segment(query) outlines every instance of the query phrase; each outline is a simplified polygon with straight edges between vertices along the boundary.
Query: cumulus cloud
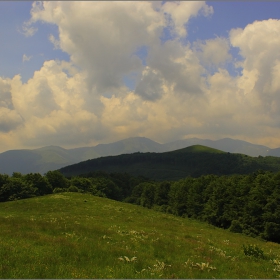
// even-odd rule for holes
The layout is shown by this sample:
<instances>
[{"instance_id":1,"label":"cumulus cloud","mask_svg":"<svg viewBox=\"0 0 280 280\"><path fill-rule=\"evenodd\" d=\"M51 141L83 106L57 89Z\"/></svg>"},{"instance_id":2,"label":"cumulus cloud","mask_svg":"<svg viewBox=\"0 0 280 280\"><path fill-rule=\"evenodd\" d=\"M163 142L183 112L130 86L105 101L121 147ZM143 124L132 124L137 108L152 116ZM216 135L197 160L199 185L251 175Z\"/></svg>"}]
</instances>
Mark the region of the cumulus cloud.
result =
<instances>
[{"instance_id":1,"label":"cumulus cloud","mask_svg":"<svg viewBox=\"0 0 280 280\"><path fill-rule=\"evenodd\" d=\"M158 46L154 46L151 50L148 56L147 61L148 65L163 77L166 85L176 94L190 95L195 94L202 94L202 79L201 75L204 70L200 65L197 57L194 52L190 49L189 45L184 46L179 43L177 39L173 41L168 41Z\"/></svg>"},{"instance_id":2,"label":"cumulus cloud","mask_svg":"<svg viewBox=\"0 0 280 280\"><path fill-rule=\"evenodd\" d=\"M275 122L279 125L280 110L279 81L279 69L280 51L279 47L280 43L280 20L269 19L265 21L256 21L253 23L248 25L243 29L233 29L230 33L231 44L240 49L240 53L244 59L242 62L243 70L243 74L240 78L239 82L242 88L246 88L247 93L252 105L258 110L259 114L264 114L267 118L271 118L271 123Z\"/></svg>"},{"instance_id":3,"label":"cumulus cloud","mask_svg":"<svg viewBox=\"0 0 280 280\"><path fill-rule=\"evenodd\" d=\"M201 42L201 41L195 43L195 48L197 52L198 57L200 58L202 63L207 66L220 66L224 64L225 62L229 61L233 58L232 57L229 52L230 51L230 47L229 42L226 38L224 38L216 37L218 38L206 40L205 42Z\"/></svg>"},{"instance_id":4,"label":"cumulus cloud","mask_svg":"<svg viewBox=\"0 0 280 280\"><path fill-rule=\"evenodd\" d=\"M214 10L203 2L166 2L164 5L157 3L147 1L139 2L115 2L98 1L94 2L52 2L34 3L31 13L31 22L42 21L58 25L59 27L59 39L57 40L51 34L50 39L57 48L59 45L62 50L70 54L73 62L88 73L87 82L89 90L96 90L101 94L120 88L122 86L123 76L135 71L144 71L142 61L134 54L137 49L142 46L148 46L148 50L152 51L161 45L160 37L164 28L169 27L181 36L186 30L185 25L191 17L196 16L201 10L206 17Z\"/></svg>"},{"instance_id":5,"label":"cumulus cloud","mask_svg":"<svg viewBox=\"0 0 280 280\"><path fill-rule=\"evenodd\" d=\"M21 115L24 120L24 126L19 128L17 132L24 144L31 143L34 145L53 143L68 143L68 145L76 141L85 143L90 140L90 135L94 132L93 128L95 123L97 122L97 118L95 114L85 109L86 107L85 101L87 97L88 92L85 85L84 78L81 73L78 73L76 69L66 62L52 61L46 61L41 69L35 72L33 78L29 79L27 83L23 84L19 76L16 76L10 81L11 93L13 97L13 104L17 112Z\"/></svg>"},{"instance_id":6,"label":"cumulus cloud","mask_svg":"<svg viewBox=\"0 0 280 280\"><path fill-rule=\"evenodd\" d=\"M141 80L136 87L135 92L137 94L148 100L155 100L159 98L163 95L163 90L162 88L164 83L162 78L160 74L155 70L153 70L148 67L145 67L147 68L143 71Z\"/></svg>"},{"instance_id":7,"label":"cumulus cloud","mask_svg":"<svg viewBox=\"0 0 280 280\"><path fill-rule=\"evenodd\" d=\"M66 147L72 146L93 145L99 142L110 142L132 136L145 136L160 142L165 142L188 137L214 138L231 137L271 146L279 146L280 104L279 92L280 88L279 76L280 72L280 25L278 20L269 20L250 24L243 29L232 29L227 39L218 37L203 41L199 41L194 44L182 44L181 37L187 38L187 24L190 18L200 15L208 16L213 14L213 9L203 2L142 2L105 2L33 2L29 27L39 21L58 26L58 39L49 34L49 40L58 48L68 53L70 57L70 62L53 60L45 61L41 68L24 84L18 75L11 79L0 79L0 136L5 145L40 146L54 144ZM235 65L243 69L239 76L232 77L225 66L228 61L233 61L230 52L232 47L238 48L243 59ZM123 82L123 77L136 72L135 89L128 89ZM162 42L161 37L165 28L169 28L174 36ZM144 65L137 52L143 45L147 52ZM208 68L215 67L214 73Z\"/></svg>"},{"instance_id":8,"label":"cumulus cloud","mask_svg":"<svg viewBox=\"0 0 280 280\"><path fill-rule=\"evenodd\" d=\"M14 109L14 106L11 93L10 79L4 79L0 78L0 132L2 132L6 133L10 131L11 131L19 126L23 123L23 120L19 113Z\"/></svg>"},{"instance_id":9,"label":"cumulus cloud","mask_svg":"<svg viewBox=\"0 0 280 280\"><path fill-rule=\"evenodd\" d=\"M21 125L23 121L21 117L15 110L11 110L7 108L3 107L0 107L0 131L3 132L8 132L14 129L20 125Z\"/></svg>"},{"instance_id":10,"label":"cumulus cloud","mask_svg":"<svg viewBox=\"0 0 280 280\"><path fill-rule=\"evenodd\" d=\"M61 49L70 54L72 62L83 68L88 74L87 81L90 89L95 88L101 93L115 88L119 88L122 84L122 76L141 67L141 60L136 56L131 55L141 45L147 44L152 40L158 39L157 32L163 24L163 18L153 8L152 2L105 2L44 2L43 4L33 5L32 13L32 21L41 20L59 25L59 39Z\"/></svg>"},{"instance_id":11,"label":"cumulus cloud","mask_svg":"<svg viewBox=\"0 0 280 280\"><path fill-rule=\"evenodd\" d=\"M208 16L212 14L213 14L213 9L212 7L207 5L202 1L167 1L163 6L163 10L168 16L168 17L171 22L169 24L173 25L174 29L175 32L181 37L185 37L187 34L186 26L185 26L191 17L197 16L197 15L201 10L204 16Z\"/></svg>"}]
</instances>

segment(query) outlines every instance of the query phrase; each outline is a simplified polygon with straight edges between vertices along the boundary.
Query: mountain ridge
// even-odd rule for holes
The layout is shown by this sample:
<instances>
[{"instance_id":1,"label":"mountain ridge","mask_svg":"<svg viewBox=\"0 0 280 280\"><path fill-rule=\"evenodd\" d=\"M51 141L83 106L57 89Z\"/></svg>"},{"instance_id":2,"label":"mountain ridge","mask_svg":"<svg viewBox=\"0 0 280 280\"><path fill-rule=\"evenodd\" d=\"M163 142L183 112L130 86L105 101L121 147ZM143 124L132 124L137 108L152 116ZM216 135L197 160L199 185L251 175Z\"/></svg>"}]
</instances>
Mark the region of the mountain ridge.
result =
<instances>
[{"instance_id":1,"label":"mountain ridge","mask_svg":"<svg viewBox=\"0 0 280 280\"><path fill-rule=\"evenodd\" d=\"M11 150L0 153L0 173L5 173L10 175L14 172L19 172L24 174L37 172L43 174L50 170L54 170L73 164L90 159L107 156L139 152L156 152L158 153L172 151L187 147L193 145L203 145L214 149L218 149L225 152L246 154L250 156L275 156L273 155L280 156L280 148L272 149L268 147L260 145L256 145L242 140L237 140L229 138L225 138L218 140L214 140L194 138L190 138L162 144L145 137L132 137L106 144L99 144L95 146L66 149L59 146L52 145L34 149L27 149Z\"/></svg>"}]
</instances>

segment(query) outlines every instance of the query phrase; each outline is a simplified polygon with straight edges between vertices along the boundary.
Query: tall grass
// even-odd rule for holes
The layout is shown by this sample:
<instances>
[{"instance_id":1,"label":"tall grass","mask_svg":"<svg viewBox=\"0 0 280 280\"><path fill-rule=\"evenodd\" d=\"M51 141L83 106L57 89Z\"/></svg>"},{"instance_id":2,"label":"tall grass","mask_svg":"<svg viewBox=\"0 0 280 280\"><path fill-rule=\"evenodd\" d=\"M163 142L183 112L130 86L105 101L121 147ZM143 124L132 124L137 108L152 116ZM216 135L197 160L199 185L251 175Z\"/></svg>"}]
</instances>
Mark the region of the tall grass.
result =
<instances>
[{"instance_id":1,"label":"tall grass","mask_svg":"<svg viewBox=\"0 0 280 280\"><path fill-rule=\"evenodd\" d=\"M165 214L137 206L84 194L70 193L64 193L23 200L0 203L0 278L160 278L277 278L280 274L280 245L236 234L196 221ZM244 254L244 246L248 246L252 243L255 247L263 250L265 258L259 258Z\"/></svg>"}]
</instances>

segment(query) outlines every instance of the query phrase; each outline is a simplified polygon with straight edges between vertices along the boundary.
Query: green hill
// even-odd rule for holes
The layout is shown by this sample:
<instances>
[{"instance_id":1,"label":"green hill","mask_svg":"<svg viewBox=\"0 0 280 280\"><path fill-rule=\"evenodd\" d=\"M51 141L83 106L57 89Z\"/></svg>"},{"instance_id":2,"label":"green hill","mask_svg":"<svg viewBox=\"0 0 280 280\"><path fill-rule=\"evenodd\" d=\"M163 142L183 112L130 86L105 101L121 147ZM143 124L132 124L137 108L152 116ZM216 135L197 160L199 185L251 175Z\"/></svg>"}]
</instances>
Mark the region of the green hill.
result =
<instances>
[{"instance_id":1,"label":"green hill","mask_svg":"<svg viewBox=\"0 0 280 280\"><path fill-rule=\"evenodd\" d=\"M169 152L170 153L217 153L227 153L225 152L220 150L205 146L201 145L194 145L184 148Z\"/></svg>"},{"instance_id":2,"label":"green hill","mask_svg":"<svg viewBox=\"0 0 280 280\"><path fill-rule=\"evenodd\" d=\"M41 197L2 203L0 205L0 278L35 278L39 279L52 278L113 278L117 279L126 278L220 278L248 278L271 279L279 277L280 263L279 257L280 251L280 244L265 242L242 235L219 229L204 223L157 212L142 207L84 194L61 193Z\"/></svg>"},{"instance_id":3,"label":"green hill","mask_svg":"<svg viewBox=\"0 0 280 280\"><path fill-rule=\"evenodd\" d=\"M275 172L280 171L280 158L272 157L250 157L246 155L228 153L215 149L200 145L196 145L170 152L158 153L144 153L124 154L116 156L103 157L82 162L59 169L65 176L69 176L83 174L91 172L100 171L121 173L125 172L135 176L143 176L157 180L177 180L188 176L197 177L206 174L224 175L237 174L246 174L254 172L258 170L265 170Z\"/></svg>"}]
</instances>

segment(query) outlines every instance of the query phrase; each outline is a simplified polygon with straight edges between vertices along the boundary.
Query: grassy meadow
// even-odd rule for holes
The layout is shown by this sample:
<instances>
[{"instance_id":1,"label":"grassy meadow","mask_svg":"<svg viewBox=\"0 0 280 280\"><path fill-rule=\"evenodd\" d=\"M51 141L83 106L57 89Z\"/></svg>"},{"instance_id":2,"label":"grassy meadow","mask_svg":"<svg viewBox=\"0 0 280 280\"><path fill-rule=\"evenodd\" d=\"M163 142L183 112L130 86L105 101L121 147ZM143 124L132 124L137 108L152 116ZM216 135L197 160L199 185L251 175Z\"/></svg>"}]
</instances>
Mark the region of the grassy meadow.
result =
<instances>
[{"instance_id":1,"label":"grassy meadow","mask_svg":"<svg viewBox=\"0 0 280 280\"><path fill-rule=\"evenodd\" d=\"M0 278L7 278L183 278L280 278L280 245L272 242L267 242L217 228L205 223L158 212L138 206L119 202L86 194L74 193L61 193L34 198L0 203ZM243 245L248 249L250 244L252 251L245 256ZM260 250L263 254L257 254Z\"/></svg>"}]
</instances>

